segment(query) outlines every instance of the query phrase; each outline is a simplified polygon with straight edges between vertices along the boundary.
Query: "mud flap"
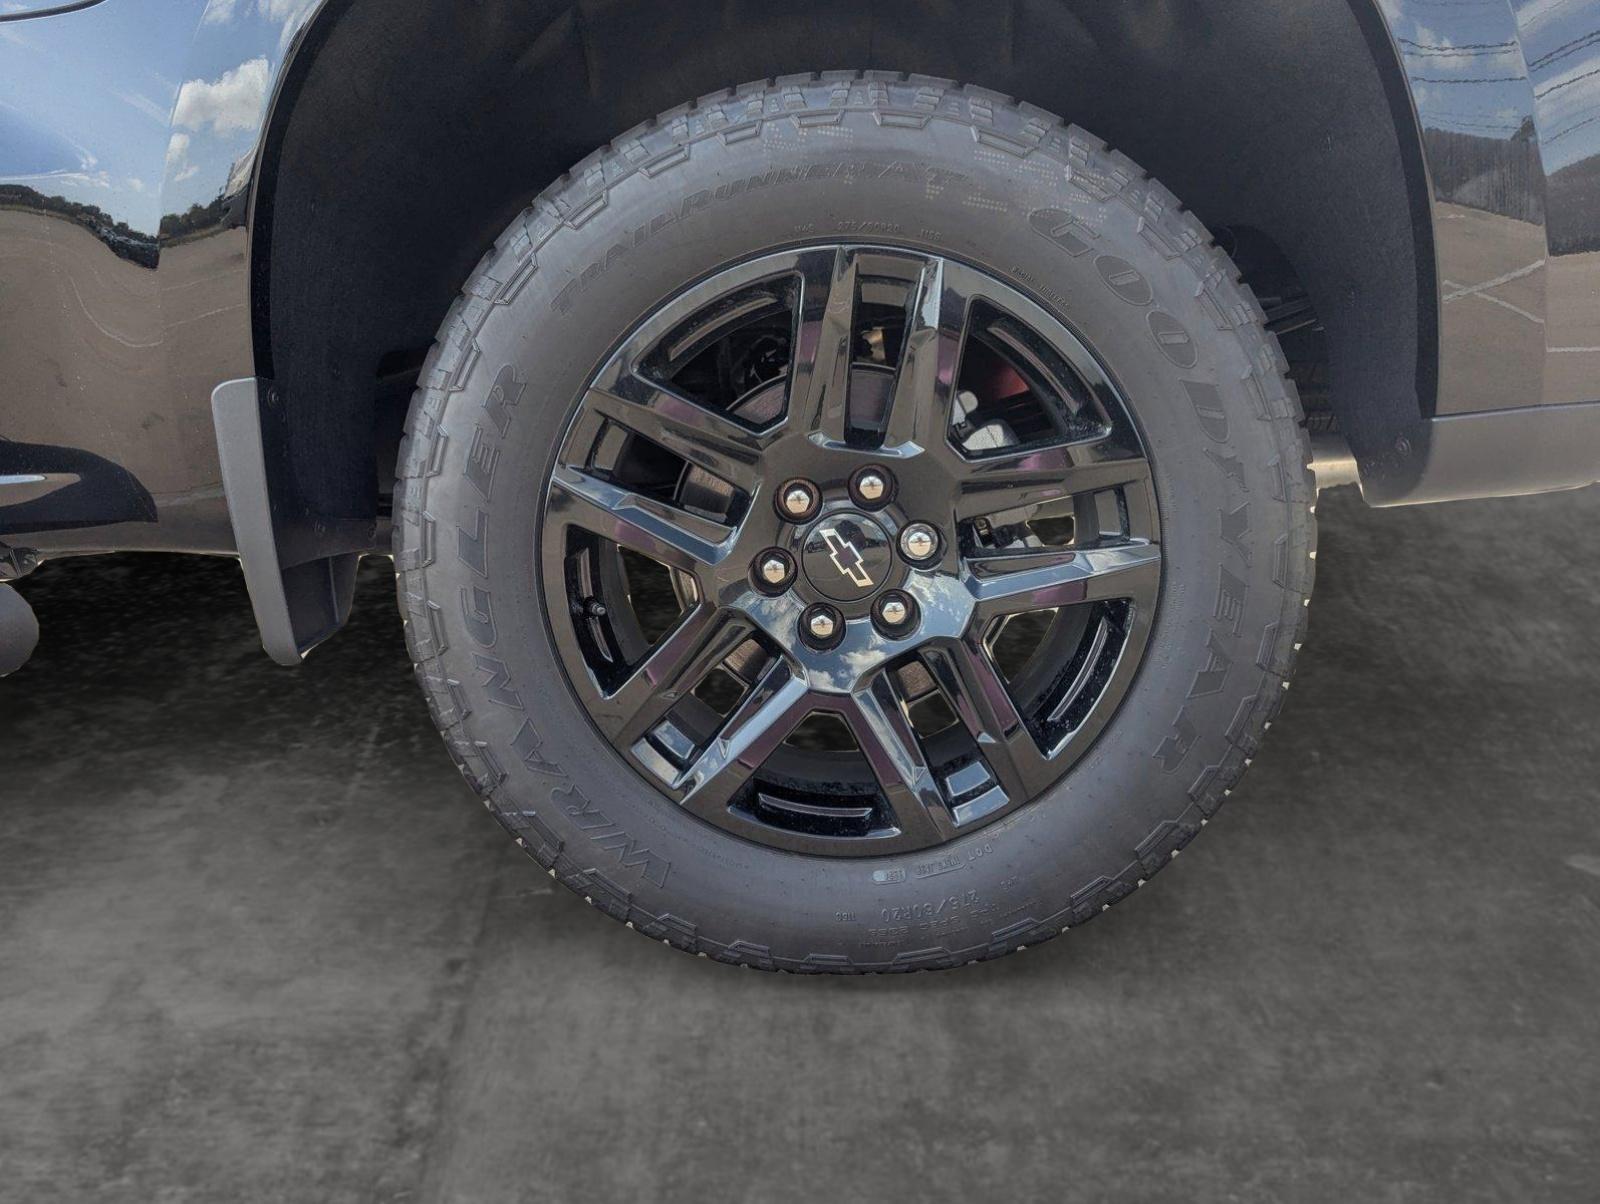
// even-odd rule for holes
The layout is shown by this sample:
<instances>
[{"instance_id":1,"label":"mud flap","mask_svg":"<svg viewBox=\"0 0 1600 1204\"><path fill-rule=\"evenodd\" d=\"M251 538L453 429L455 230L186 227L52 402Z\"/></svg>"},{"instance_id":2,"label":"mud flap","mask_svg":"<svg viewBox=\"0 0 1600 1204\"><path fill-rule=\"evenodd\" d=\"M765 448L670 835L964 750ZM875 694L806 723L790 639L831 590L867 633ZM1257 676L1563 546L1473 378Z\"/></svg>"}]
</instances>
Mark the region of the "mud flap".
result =
<instances>
[{"instance_id":1,"label":"mud flap","mask_svg":"<svg viewBox=\"0 0 1600 1204\"><path fill-rule=\"evenodd\" d=\"M278 665L296 666L312 648L338 631L349 616L361 551L348 549L349 537L331 543L326 556L297 529L292 539L288 520L290 487L284 472L273 467L280 459L272 453L272 425L265 409L271 402L271 383L252 378L224 382L213 391L212 407L227 505L245 580L264 649Z\"/></svg>"}]
</instances>

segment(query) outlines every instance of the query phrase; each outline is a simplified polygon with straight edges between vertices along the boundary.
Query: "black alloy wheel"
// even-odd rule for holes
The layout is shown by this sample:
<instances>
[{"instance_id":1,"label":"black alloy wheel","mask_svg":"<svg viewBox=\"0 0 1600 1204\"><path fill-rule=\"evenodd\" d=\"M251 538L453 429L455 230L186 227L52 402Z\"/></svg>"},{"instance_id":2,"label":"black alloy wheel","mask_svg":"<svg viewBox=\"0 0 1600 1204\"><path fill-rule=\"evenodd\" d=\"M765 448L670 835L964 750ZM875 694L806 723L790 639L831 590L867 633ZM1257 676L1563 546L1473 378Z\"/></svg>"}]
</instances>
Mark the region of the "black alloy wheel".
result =
<instances>
[{"instance_id":1,"label":"black alloy wheel","mask_svg":"<svg viewBox=\"0 0 1600 1204\"><path fill-rule=\"evenodd\" d=\"M1259 306L1193 213L1125 157L1043 111L978 88L889 72L833 72L754 83L689 102L623 134L549 186L485 253L441 325L407 418L394 504L397 584L409 648L432 716L464 777L531 859L594 907L657 941L725 963L798 972L854 973L952 967L1035 945L1088 921L1140 887L1201 830L1239 780L1282 701L1305 626L1315 541L1304 419Z\"/></svg>"},{"instance_id":2,"label":"black alloy wheel","mask_svg":"<svg viewBox=\"0 0 1600 1204\"><path fill-rule=\"evenodd\" d=\"M1155 612L1161 557L1150 469L1125 404L1093 356L1063 323L990 274L951 259L884 247L826 244L766 255L721 271L660 306L605 363L578 404L547 487L540 553L547 606L568 678L597 727L651 784L692 814L748 839L799 852L857 856L924 849L975 829L1032 800L1058 779L1106 723L1136 670Z\"/></svg>"}]
</instances>

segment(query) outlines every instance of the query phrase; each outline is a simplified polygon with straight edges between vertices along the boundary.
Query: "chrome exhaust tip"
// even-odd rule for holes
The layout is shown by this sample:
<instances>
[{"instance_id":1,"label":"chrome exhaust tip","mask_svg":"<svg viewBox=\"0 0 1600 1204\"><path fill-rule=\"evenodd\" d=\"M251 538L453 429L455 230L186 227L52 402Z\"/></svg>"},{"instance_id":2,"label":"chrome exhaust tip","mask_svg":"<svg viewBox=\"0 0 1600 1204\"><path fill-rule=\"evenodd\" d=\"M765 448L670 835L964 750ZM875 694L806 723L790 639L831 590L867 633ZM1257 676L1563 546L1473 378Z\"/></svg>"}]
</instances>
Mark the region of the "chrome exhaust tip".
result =
<instances>
[{"instance_id":1,"label":"chrome exhaust tip","mask_svg":"<svg viewBox=\"0 0 1600 1204\"><path fill-rule=\"evenodd\" d=\"M1361 484L1356 461L1343 437L1335 434L1314 434L1311 439L1312 454L1311 465L1318 492L1334 487Z\"/></svg>"}]
</instances>

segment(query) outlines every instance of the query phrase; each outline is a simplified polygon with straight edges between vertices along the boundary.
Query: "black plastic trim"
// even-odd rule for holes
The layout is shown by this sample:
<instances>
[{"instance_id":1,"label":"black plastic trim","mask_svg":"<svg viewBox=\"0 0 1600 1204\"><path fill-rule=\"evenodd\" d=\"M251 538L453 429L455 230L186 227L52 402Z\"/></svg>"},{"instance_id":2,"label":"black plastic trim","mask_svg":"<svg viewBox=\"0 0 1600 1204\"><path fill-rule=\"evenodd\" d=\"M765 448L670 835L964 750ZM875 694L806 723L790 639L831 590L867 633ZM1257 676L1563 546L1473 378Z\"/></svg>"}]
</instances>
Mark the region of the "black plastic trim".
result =
<instances>
[{"instance_id":1,"label":"black plastic trim","mask_svg":"<svg viewBox=\"0 0 1600 1204\"><path fill-rule=\"evenodd\" d=\"M275 77L272 93L262 119L255 169L251 174L247 226L249 233L248 269L251 293L252 346L256 370L265 376L274 377L270 331L270 273L273 215L278 163L288 124L311 66L335 23L336 13L354 0L318 0L315 10L307 14L292 38Z\"/></svg>"},{"instance_id":2,"label":"black plastic trim","mask_svg":"<svg viewBox=\"0 0 1600 1204\"><path fill-rule=\"evenodd\" d=\"M1440 355L1439 288L1432 199L1434 190L1423 142L1423 128L1402 55L1394 40L1394 28L1374 0L1350 0L1351 10L1371 52L1393 118L1409 202L1416 255L1418 359L1416 369L1417 402L1422 417L1431 417L1437 409Z\"/></svg>"},{"instance_id":3,"label":"black plastic trim","mask_svg":"<svg viewBox=\"0 0 1600 1204\"><path fill-rule=\"evenodd\" d=\"M129 470L89 451L78 448L10 441L0 437L0 536L62 531L121 523L154 523L158 521L156 503L142 484Z\"/></svg>"}]
</instances>

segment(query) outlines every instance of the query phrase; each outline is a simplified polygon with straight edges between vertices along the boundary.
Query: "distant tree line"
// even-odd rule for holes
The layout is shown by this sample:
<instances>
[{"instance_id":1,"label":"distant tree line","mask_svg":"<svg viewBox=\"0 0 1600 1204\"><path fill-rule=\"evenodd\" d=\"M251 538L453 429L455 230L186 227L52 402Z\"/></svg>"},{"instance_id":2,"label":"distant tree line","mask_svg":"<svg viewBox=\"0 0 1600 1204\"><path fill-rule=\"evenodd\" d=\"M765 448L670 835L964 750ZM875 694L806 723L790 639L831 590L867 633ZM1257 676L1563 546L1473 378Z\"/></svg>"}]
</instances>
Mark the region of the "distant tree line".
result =
<instances>
[{"instance_id":1,"label":"distant tree line","mask_svg":"<svg viewBox=\"0 0 1600 1204\"><path fill-rule=\"evenodd\" d=\"M0 208L13 208L59 216L88 230L120 257L153 269L158 261L158 238L134 229L122 220L113 218L98 206L57 196L47 196L26 185L0 183ZM160 243L171 243L226 224L230 217L230 199L219 196L207 204L193 204L185 212L166 214L160 219L158 234Z\"/></svg>"},{"instance_id":2,"label":"distant tree line","mask_svg":"<svg viewBox=\"0 0 1600 1204\"><path fill-rule=\"evenodd\" d=\"M159 229L160 238L164 242L171 242L223 224L229 212L229 199L219 195L207 205L196 203L183 213L169 213L161 218Z\"/></svg>"},{"instance_id":3,"label":"distant tree line","mask_svg":"<svg viewBox=\"0 0 1600 1204\"><path fill-rule=\"evenodd\" d=\"M0 184L0 208L13 208L56 215L87 229L120 257L148 268L155 268L158 258L157 240L153 237L135 230L124 221L113 218L95 205L66 199L60 196L46 196L29 186L13 184Z\"/></svg>"},{"instance_id":4,"label":"distant tree line","mask_svg":"<svg viewBox=\"0 0 1600 1204\"><path fill-rule=\"evenodd\" d=\"M1553 173L1548 179L1547 188L1552 218L1549 231L1550 251L1556 255L1600 251L1600 191L1600 154L1578 161Z\"/></svg>"},{"instance_id":5,"label":"distant tree line","mask_svg":"<svg viewBox=\"0 0 1600 1204\"><path fill-rule=\"evenodd\" d=\"M1508 139L1433 128L1427 134L1430 165L1440 198L1522 221L1541 223L1544 218L1542 170L1532 120L1527 118Z\"/></svg>"},{"instance_id":6,"label":"distant tree line","mask_svg":"<svg viewBox=\"0 0 1600 1204\"><path fill-rule=\"evenodd\" d=\"M1600 224L1594 217L1600 213L1600 154L1583 158L1546 176L1532 120L1526 118L1508 139L1452 131L1430 130L1427 137L1434 180L1440 198L1515 219L1546 226L1550 252L1557 255L1600 251Z\"/></svg>"}]
</instances>

